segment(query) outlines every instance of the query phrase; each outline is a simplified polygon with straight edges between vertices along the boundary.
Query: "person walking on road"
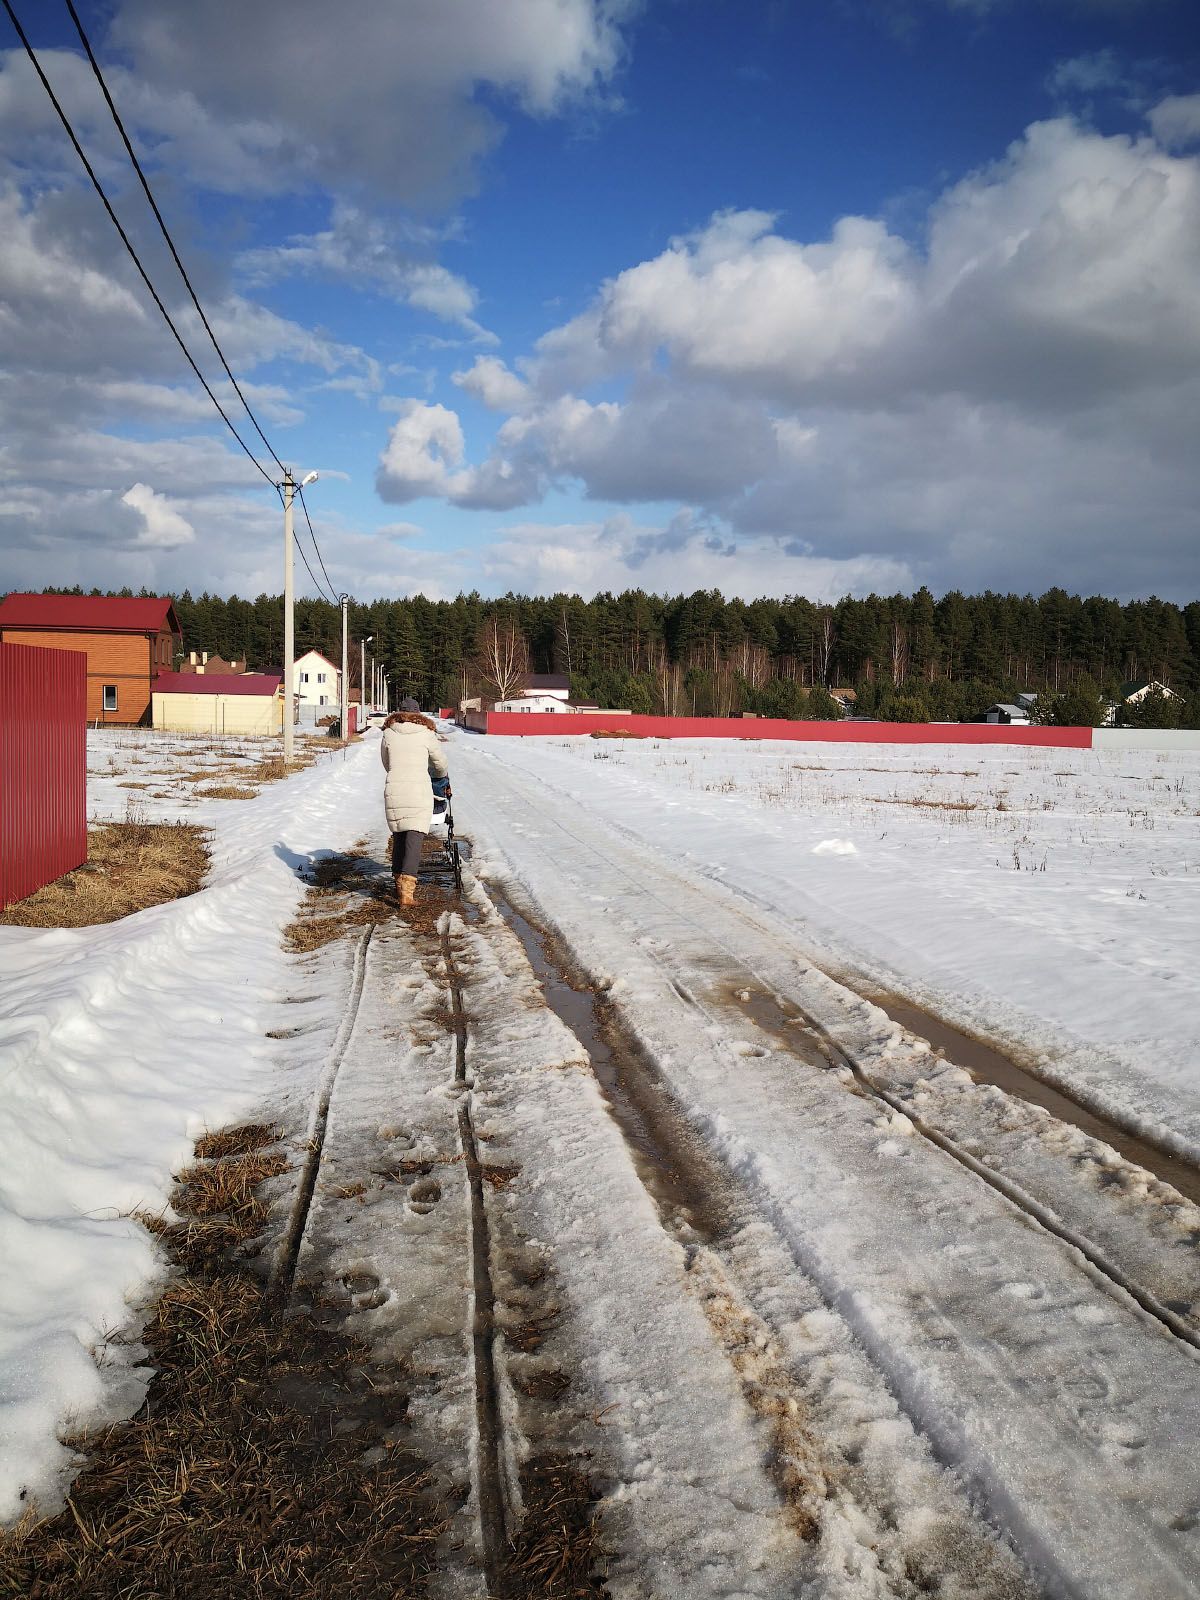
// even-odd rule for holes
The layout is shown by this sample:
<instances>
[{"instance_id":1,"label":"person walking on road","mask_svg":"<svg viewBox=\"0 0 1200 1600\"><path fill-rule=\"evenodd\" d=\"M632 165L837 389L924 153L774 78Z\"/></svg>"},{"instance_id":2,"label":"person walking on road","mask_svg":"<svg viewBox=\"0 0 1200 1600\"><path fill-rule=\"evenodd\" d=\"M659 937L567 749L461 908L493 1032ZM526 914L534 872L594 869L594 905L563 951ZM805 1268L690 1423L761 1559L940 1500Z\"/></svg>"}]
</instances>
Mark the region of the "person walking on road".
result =
<instances>
[{"instance_id":1,"label":"person walking on road","mask_svg":"<svg viewBox=\"0 0 1200 1600\"><path fill-rule=\"evenodd\" d=\"M449 771L432 721L420 713L418 702L410 697L401 702L401 709L387 718L383 726L381 760L387 773L384 792L385 811L391 834L391 865L399 906L408 907L414 905L417 876L424 838L430 829L433 812L433 791L431 779L446 779Z\"/></svg>"}]
</instances>

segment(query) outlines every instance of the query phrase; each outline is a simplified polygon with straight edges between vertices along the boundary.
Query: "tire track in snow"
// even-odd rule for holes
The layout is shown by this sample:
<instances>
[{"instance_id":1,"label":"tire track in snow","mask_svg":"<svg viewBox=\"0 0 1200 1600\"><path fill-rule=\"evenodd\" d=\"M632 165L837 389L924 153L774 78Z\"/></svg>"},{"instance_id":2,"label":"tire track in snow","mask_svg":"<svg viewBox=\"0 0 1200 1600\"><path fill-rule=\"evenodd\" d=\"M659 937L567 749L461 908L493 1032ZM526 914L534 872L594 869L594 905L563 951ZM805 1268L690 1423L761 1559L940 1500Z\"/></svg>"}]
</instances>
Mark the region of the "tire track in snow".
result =
<instances>
[{"instance_id":1,"label":"tire track in snow","mask_svg":"<svg viewBox=\"0 0 1200 1600\"><path fill-rule=\"evenodd\" d=\"M323 1153L330 1106L338 1074L354 1033L367 975L368 952L375 926L368 925L356 944L350 991L341 1022L315 1095L308 1129L306 1154L286 1233L277 1253L269 1281L269 1295L286 1300L292 1293L300 1251L307 1228Z\"/></svg>"},{"instance_id":2,"label":"tire track in snow","mask_svg":"<svg viewBox=\"0 0 1200 1600\"><path fill-rule=\"evenodd\" d=\"M670 1089L612 1009L585 982L567 977L574 965L558 940L489 882L486 891L502 919L521 942L546 1002L587 1049L607 1104L665 1233L685 1248L685 1284L701 1308L718 1350L732 1369L748 1411L764 1427L767 1441L760 1467L776 1492L786 1524L802 1543L818 1547L824 1537L836 1544L844 1524L855 1525L855 1578L868 1587L854 1592L903 1596L941 1592L941 1584L969 1571L975 1597L1030 1595L993 1532L964 1517L936 1564L921 1550L896 1538L894 1513L861 1482L849 1485L851 1475L835 1444L823 1435L820 1411L793 1366L794 1354L765 1301L763 1284L778 1283L780 1260L753 1198L712 1149L699 1140ZM702 1003L672 980L672 988L701 1013Z\"/></svg>"},{"instance_id":3,"label":"tire track in snow","mask_svg":"<svg viewBox=\"0 0 1200 1600\"><path fill-rule=\"evenodd\" d=\"M947 1134L927 1122L907 1102L875 1083L858 1057L843 1046L818 1019L792 999L798 1018L818 1037L833 1057L848 1069L859 1089L889 1110L905 1117L920 1136L937 1147L998 1193L1033 1222L1083 1256L1093 1280L1110 1291L1133 1300L1144 1313L1194 1352L1200 1353L1200 1333L1110 1260L1104 1251L1078 1231L1066 1225L1017 1184L978 1159Z\"/></svg>"},{"instance_id":4,"label":"tire track in snow","mask_svg":"<svg viewBox=\"0 0 1200 1600\"><path fill-rule=\"evenodd\" d=\"M942 1457L961 1467L1056 1591L1091 1594L1090 1580L1111 1565L1130 1595L1173 1593L1191 1569L1194 1514L1184 1505L1188 1484L1179 1474L1179 1425L1194 1412L1194 1386L1173 1351L1190 1367L1194 1348L1081 1252L995 1186L991 1168L975 1171L926 1139L948 1165L937 1189L920 1182L937 1174L923 1160L910 1177L891 1161L881 1194L900 1182L901 1212L924 1242L915 1277L879 1277L889 1233L883 1214L847 1228L824 1226L815 1180L852 1205L838 1157L865 1157L872 1136L859 1111L842 1125L826 1089L814 1100L815 1080L766 1072L791 1107L784 1125L775 1127L747 1102L734 1115L720 1077L685 1053L671 1065L694 1102L687 1119L762 1202L761 1216L783 1228L796 1264L824 1287L827 1303L845 1310L865 1348ZM528 903L536 894L576 951L592 926L616 990L637 998L627 1020L638 1044L675 1055L673 1028L690 1042L697 1029L650 1002L647 962L665 994L681 1000L676 972L687 977L711 1035L736 1049L737 1032L705 1006L712 980L748 979L778 1001L811 971L822 995L839 988L788 947L785 933L753 918L716 884L698 883L618 825L597 823L576 795L529 786L522 773L480 751L488 765L487 794L512 836L511 854ZM798 1115L813 1119L819 1143L803 1137L813 1166L791 1178L785 1128ZM1052 1243L1030 1251L1028 1267L1000 1222L1006 1211ZM1094 1289L1160 1335L1139 1355L1135 1327L1100 1312ZM857 1098L880 1099L845 1061L826 1061ZM943 1247L936 1243L945 1225L961 1238L957 1207L965 1201L977 1235ZM1060 1488L1080 1519L1068 1540L1056 1507ZM841 1260L829 1247L851 1241L864 1253ZM991 1293L982 1316L975 1313L981 1273ZM1017 1450L1017 1413L1028 1430L1030 1451ZM1166 1453L1137 1454L1153 1437ZM982 1202L983 1194L1002 1196L1003 1211ZM898 1157L894 1136L876 1149ZM916 1131L904 1105L905 1130Z\"/></svg>"},{"instance_id":5,"label":"tire track in snow","mask_svg":"<svg viewBox=\"0 0 1200 1600\"><path fill-rule=\"evenodd\" d=\"M877 1084L858 1056L845 1048L821 1021L791 995L780 997L774 984L741 959L712 929L719 920L736 917L760 935L766 930L742 908L673 872L668 864L655 865L694 895L699 890L712 907L713 917L704 925L681 909L681 895L669 904L649 887L645 875L637 882L638 891L676 918L689 924L723 952L730 965L725 975L735 986L742 976L764 989L780 1007L781 1019L787 1020L786 1004L821 1047L850 1072L859 1091L870 1096L889 1111L905 1117L915 1132L995 1191L1036 1226L1052 1235L1082 1259L1082 1270L1123 1304L1132 1301L1141 1313L1194 1354L1200 1354L1200 1332L1114 1261L1112 1256L1079 1229L1063 1223L1054 1212L1023 1188L968 1152L961 1143L917 1114L911 1105ZM628 870L554 817L546 819L568 837L577 850L597 855L614 872L629 878ZM673 973L668 963L649 947L649 955L679 997L709 1017L712 1013ZM805 967L820 974L830 986L858 999L853 992L824 973L805 955ZM789 1049L795 1050L795 1041L766 1028ZM751 1019L763 1029L761 1013Z\"/></svg>"},{"instance_id":6,"label":"tire track in snow","mask_svg":"<svg viewBox=\"0 0 1200 1600\"><path fill-rule=\"evenodd\" d=\"M440 939L450 996L455 1048L455 1083L463 1089L457 1108L457 1119L470 1199L470 1239L472 1302L471 1331L477 1441L475 1472L481 1548L486 1582L491 1592L496 1590L506 1543L506 1519L502 1454L502 1425L495 1360L495 1294L490 1265L490 1234L484 1194L484 1181L472 1119L468 1051L468 1024L463 999L463 982L456 963L448 912L441 920Z\"/></svg>"}]
</instances>

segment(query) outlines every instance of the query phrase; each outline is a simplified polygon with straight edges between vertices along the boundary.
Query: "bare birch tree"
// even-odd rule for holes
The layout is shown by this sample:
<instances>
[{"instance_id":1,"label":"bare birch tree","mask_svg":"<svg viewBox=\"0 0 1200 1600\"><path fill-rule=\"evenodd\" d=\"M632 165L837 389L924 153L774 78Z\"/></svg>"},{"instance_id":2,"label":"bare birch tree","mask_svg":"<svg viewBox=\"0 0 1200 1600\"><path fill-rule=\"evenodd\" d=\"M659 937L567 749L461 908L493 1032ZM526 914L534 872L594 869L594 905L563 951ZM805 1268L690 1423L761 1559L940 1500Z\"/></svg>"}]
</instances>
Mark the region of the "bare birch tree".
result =
<instances>
[{"instance_id":1,"label":"bare birch tree","mask_svg":"<svg viewBox=\"0 0 1200 1600\"><path fill-rule=\"evenodd\" d=\"M731 663L748 686L755 689L761 688L772 675L772 660L766 649L747 640L743 640L734 649L730 657Z\"/></svg>"},{"instance_id":2,"label":"bare birch tree","mask_svg":"<svg viewBox=\"0 0 1200 1600\"><path fill-rule=\"evenodd\" d=\"M833 610L828 607L823 607L818 614L812 636L815 657L813 678L815 683L828 686L832 655L837 636Z\"/></svg>"},{"instance_id":3,"label":"bare birch tree","mask_svg":"<svg viewBox=\"0 0 1200 1600\"><path fill-rule=\"evenodd\" d=\"M496 701L505 701L523 686L529 667L528 647L524 636L512 620L494 617L486 622L480 632L476 656L476 670L484 685L495 689Z\"/></svg>"},{"instance_id":4,"label":"bare birch tree","mask_svg":"<svg viewBox=\"0 0 1200 1600\"><path fill-rule=\"evenodd\" d=\"M899 619L893 619L890 636L891 671L893 686L898 687L908 676L909 653L908 635L906 629Z\"/></svg>"},{"instance_id":5,"label":"bare birch tree","mask_svg":"<svg viewBox=\"0 0 1200 1600\"><path fill-rule=\"evenodd\" d=\"M656 706L661 715L676 716L682 714L684 699L683 669L680 664L669 662L665 646L659 645L651 654L651 668L654 680Z\"/></svg>"}]
</instances>

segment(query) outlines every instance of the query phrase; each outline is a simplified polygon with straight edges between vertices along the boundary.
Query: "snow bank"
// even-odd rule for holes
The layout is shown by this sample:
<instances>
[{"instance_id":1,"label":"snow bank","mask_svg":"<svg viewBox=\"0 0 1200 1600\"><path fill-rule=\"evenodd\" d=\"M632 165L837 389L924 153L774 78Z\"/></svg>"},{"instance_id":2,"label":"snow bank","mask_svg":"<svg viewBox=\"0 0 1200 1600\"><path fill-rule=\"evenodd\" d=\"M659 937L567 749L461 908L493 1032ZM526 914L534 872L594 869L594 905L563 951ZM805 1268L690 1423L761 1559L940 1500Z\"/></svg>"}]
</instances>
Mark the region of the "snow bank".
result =
<instances>
[{"instance_id":1,"label":"snow bank","mask_svg":"<svg viewBox=\"0 0 1200 1600\"><path fill-rule=\"evenodd\" d=\"M279 934L301 898L296 869L316 853L345 846L379 821L378 756L372 741L265 790L252 802L212 802L189 809L187 818L213 826L213 867L202 892L104 927L75 930L0 929L0 1095L0 1257L6 1268L0 1307L0 1522L15 1518L30 1502L51 1506L70 1456L57 1434L130 1412L146 1384L137 1346L106 1346L150 1296L163 1270L156 1245L131 1214L166 1206L173 1172L186 1161L200 1132L255 1113L267 1096L273 1072L272 1041L265 1037L292 982Z\"/></svg>"}]
</instances>

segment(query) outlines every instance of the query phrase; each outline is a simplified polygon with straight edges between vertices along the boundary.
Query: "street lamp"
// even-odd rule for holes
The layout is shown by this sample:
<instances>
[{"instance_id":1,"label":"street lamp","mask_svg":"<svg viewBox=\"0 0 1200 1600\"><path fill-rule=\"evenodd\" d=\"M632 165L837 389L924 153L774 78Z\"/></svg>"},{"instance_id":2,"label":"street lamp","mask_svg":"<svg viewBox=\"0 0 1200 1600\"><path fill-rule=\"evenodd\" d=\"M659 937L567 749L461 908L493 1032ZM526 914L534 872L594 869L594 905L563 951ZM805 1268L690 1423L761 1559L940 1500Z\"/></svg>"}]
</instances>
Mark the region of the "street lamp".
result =
<instances>
[{"instance_id":1,"label":"street lamp","mask_svg":"<svg viewBox=\"0 0 1200 1600\"><path fill-rule=\"evenodd\" d=\"M284 688L283 753L285 767L292 765L294 749L294 586L293 566L294 554L293 498L297 485L291 473L285 468L283 484L279 486L283 495L284 516ZM318 472L310 471L297 486L301 489L318 480Z\"/></svg>"},{"instance_id":2,"label":"street lamp","mask_svg":"<svg viewBox=\"0 0 1200 1600\"><path fill-rule=\"evenodd\" d=\"M347 633L349 596L344 593L340 595L341 627L341 670L339 699L340 703L341 739L344 751L348 743L349 731L349 687L348 664L348 638Z\"/></svg>"}]
</instances>

